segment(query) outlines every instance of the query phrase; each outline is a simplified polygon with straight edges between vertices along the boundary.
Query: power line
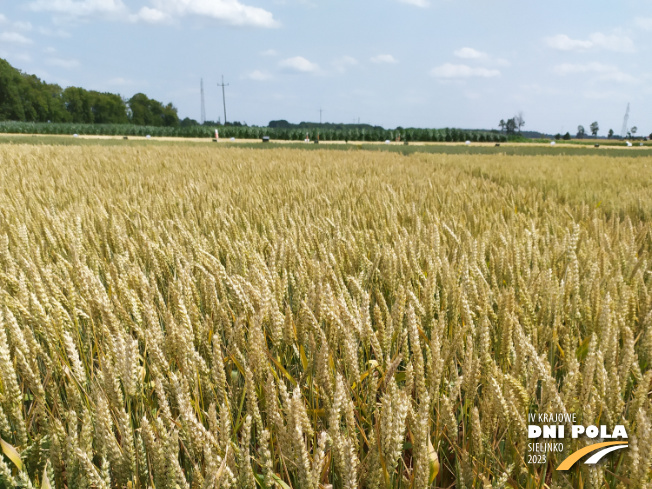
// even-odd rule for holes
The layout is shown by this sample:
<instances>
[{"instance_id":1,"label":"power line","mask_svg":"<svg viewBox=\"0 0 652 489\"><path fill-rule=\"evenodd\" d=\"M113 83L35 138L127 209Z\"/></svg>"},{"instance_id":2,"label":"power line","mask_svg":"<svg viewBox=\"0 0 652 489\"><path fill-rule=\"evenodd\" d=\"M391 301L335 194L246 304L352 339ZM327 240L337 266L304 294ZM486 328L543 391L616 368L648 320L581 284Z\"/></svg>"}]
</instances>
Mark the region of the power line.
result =
<instances>
[{"instance_id":1,"label":"power line","mask_svg":"<svg viewBox=\"0 0 652 489\"><path fill-rule=\"evenodd\" d=\"M226 107L225 98L225 87L230 85L228 84L224 85L224 78L222 74L222 81L220 85L218 82L217 86L222 88L223 97L224 117L224 125L228 124L227 123Z\"/></svg>"}]
</instances>

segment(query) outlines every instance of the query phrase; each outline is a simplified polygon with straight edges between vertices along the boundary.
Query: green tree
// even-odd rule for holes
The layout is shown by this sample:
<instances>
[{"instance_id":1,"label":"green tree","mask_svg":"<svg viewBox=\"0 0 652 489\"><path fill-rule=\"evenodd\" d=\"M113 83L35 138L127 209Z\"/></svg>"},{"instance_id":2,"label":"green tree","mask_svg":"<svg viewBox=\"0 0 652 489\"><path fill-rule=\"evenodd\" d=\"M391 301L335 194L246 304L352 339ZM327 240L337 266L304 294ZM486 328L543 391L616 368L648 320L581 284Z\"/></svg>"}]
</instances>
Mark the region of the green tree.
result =
<instances>
[{"instance_id":1,"label":"green tree","mask_svg":"<svg viewBox=\"0 0 652 489\"><path fill-rule=\"evenodd\" d=\"M506 123L506 130L507 134L513 134L515 133L518 126L516 120L515 122L515 118L510 118Z\"/></svg>"},{"instance_id":2,"label":"green tree","mask_svg":"<svg viewBox=\"0 0 652 489\"><path fill-rule=\"evenodd\" d=\"M69 113L73 122L80 123L93 123L94 121L93 113L91 109L91 103L89 93L82 88L76 87L68 87L63 92L63 98L66 109Z\"/></svg>"},{"instance_id":3,"label":"green tree","mask_svg":"<svg viewBox=\"0 0 652 489\"><path fill-rule=\"evenodd\" d=\"M48 109L48 115L46 120L54 123L63 122L71 122L72 118L70 114L66 109L63 97L63 90L59 85L53 84L44 84L43 89L46 94Z\"/></svg>"},{"instance_id":4,"label":"green tree","mask_svg":"<svg viewBox=\"0 0 652 489\"><path fill-rule=\"evenodd\" d=\"M590 129L593 136L594 137L596 137L598 133L599 129L599 125L597 121L592 123L591 122Z\"/></svg>"},{"instance_id":5,"label":"green tree","mask_svg":"<svg viewBox=\"0 0 652 489\"><path fill-rule=\"evenodd\" d=\"M88 93L90 108L93 118L93 123L101 123L124 124L129 122L126 105L124 101L119 95L108 93L103 93L92 91Z\"/></svg>"},{"instance_id":6,"label":"green tree","mask_svg":"<svg viewBox=\"0 0 652 489\"><path fill-rule=\"evenodd\" d=\"M577 129L577 134L576 136L579 140L580 139L584 138L585 134L585 130L583 125L579 125Z\"/></svg>"},{"instance_id":7,"label":"green tree","mask_svg":"<svg viewBox=\"0 0 652 489\"><path fill-rule=\"evenodd\" d=\"M184 128L187 127L193 127L201 125L195 120L187 117L180 121L179 125Z\"/></svg>"},{"instance_id":8,"label":"green tree","mask_svg":"<svg viewBox=\"0 0 652 489\"><path fill-rule=\"evenodd\" d=\"M614 134L614 133L613 129L609 129L608 134L608 138L612 138Z\"/></svg>"},{"instance_id":9,"label":"green tree","mask_svg":"<svg viewBox=\"0 0 652 489\"><path fill-rule=\"evenodd\" d=\"M138 125L165 126L178 126L179 122L176 108L171 103L165 106L160 102L149 98L142 93L138 93L131 98L128 102L131 114L131 123Z\"/></svg>"},{"instance_id":10,"label":"green tree","mask_svg":"<svg viewBox=\"0 0 652 489\"><path fill-rule=\"evenodd\" d=\"M570 140L571 138L571 136L569 132L568 131L565 135L564 133L563 139L566 140Z\"/></svg>"},{"instance_id":11,"label":"green tree","mask_svg":"<svg viewBox=\"0 0 652 489\"><path fill-rule=\"evenodd\" d=\"M281 128L288 129L292 127L292 125L286 120L273 120L268 123L268 127L271 128Z\"/></svg>"},{"instance_id":12,"label":"green tree","mask_svg":"<svg viewBox=\"0 0 652 489\"><path fill-rule=\"evenodd\" d=\"M6 120L25 121L25 115L19 89L22 81L19 72L12 67L9 63L0 58L0 120Z\"/></svg>"},{"instance_id":13,"label":"green tree","mask_svg":"<svg viewBox=\"0 0 652 489\"><path fill-rule=\"evenodd\" d=\"M43 84L40 79L33 75L22 75L22 79L19 85L19 90L22 101L22 104L26 121L35 122L44 121L48 119L48 106L47 95L43 89Z\"/></svg>"},{"instance_id":14,"label":"green tree","mask_svg":"<svg viewBox=\"0 0 652 489\"><path fill-rule=\"evenodd\" d=\"M169 127L175 127L179 125L179 120L177 110L170 102L163 109L163 125Z\"/></svg>"},{"instance_id":15,"label":"green tree","mask_svg":"<svg viewBox=\"0 0 652 489\"><path fill-rule=\"evenodd\" d=\"M132 123L136 125L152 125L157 126L162 125L160 115L162 111L162 107L159 102L158 106L152 104L149 98L145 94L137 93L127 102L131 113L130 118Z\"/></svg>"}]
</instances>

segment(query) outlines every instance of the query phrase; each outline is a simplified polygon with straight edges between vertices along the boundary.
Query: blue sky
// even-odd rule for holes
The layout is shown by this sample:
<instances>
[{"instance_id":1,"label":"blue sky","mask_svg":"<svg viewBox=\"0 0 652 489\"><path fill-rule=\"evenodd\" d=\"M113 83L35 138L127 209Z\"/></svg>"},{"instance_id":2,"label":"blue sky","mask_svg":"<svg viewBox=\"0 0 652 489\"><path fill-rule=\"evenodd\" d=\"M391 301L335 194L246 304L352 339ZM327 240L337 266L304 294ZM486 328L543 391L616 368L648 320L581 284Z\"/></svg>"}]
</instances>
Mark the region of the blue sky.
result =
<instances>
[{"instance_id":1,"label":"blue sky","mask_svg":"<svg viewBox=\"0 0 652 489\"><path fill-rule=\"evenodd\" d=\"M46 81L132 96L137 91L178 107L180 116L200 119L200 78L204 78L207 119L223 118L221 93L216 84L225 75L228 118L262 126L274 118L295 122L319 120L320 107L324 122L364 122L386 126L489 128L521 111L526 122L525 129L576 133L578 125L599 121L601 135L611 128L619 134L628 101L631 105L630 126L637 126L641 135L652 132L652 0L624 0L619 2L553 1L548 2L420 0L270 0L0 0L0 55L22 71L36 74Z\"/></svg>"}]
</instances>

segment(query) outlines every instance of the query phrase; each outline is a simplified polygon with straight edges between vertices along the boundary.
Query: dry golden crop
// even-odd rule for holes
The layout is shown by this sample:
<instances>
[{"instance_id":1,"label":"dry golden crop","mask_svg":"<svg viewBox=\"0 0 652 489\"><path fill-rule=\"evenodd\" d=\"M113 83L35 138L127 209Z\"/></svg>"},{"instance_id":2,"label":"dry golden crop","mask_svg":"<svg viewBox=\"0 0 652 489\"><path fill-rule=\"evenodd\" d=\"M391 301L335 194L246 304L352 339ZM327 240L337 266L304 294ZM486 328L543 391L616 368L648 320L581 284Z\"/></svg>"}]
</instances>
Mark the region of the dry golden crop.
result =
<instances>
[{"instance_id":1,"label":"dry golden crop","mask_svg":"<svg viewBox=\"0 0 652 489\"><path fill-rule=\"evenodd\" d=\"M556 487L649 487L652 482L652 300L650 159L639 159L395 154L359 151L254 150L182 147L4 146L0 146L0 431L7 457L0 459L0 481L7 486L74 488L295 488ZM630 448L613 453L600 466L577 464L569 473L554 470L558 463L588 440L574 440L542 464L526 464L528 413L575 413L585 424L625 425Z\"/></svg>"}]
</instances>

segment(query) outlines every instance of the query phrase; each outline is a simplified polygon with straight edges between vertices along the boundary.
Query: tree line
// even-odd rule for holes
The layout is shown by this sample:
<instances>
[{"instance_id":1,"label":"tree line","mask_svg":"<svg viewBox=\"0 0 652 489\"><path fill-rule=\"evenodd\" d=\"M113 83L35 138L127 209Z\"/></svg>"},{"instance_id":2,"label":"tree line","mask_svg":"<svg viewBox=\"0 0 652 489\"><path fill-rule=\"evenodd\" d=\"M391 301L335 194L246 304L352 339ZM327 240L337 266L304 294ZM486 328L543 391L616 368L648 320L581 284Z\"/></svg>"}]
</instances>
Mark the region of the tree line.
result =
<instances>
[{"instance_id":1,"label":"tree line","mask_svg":"<svg viewBox=\"0 0 652 489\"><path fill-rule=\"evenodd\" d=\"M426 142L503 142L508 140L507 136L494 131L463 130L454 128L434 129L404 128L368 130L364 129L290 129L240 125L214 126L200 125L181 125L173 127L126 124L98 124L64 123L53 124L33 122L0 121L0 133L23 134L62 134L129 136L135 136L207 138L215 137L215 129L219 130L219 139L259 139L267 135L273 140L304 141L307 136L310 141L319 140L323 141L374 142L394 141L409 142L421 141Z\"/></svg>"},{"instance_id":2,"label":"tree line","mask_svg":"<svg viewBox=\"0 0 652 489\"><path fill-rule=\"evenodd\" d=\"M139 92L129 99L125 99L116 94L83 89L78 87L70 87L63 89L58 85L46 83L34 75L26 74L13 67L5 60L0 58L0 121L41 122L93 124L129 124L162 127L175 127L179 125L177 110L171 103L164 104Z\"/></svg>"},{"instance_id":3,"label":"tree line","mask_svg":"<svg viewBox=\"0 0 652 489\"><path fill-rule=\"evenodd\" d=\"M592 138L597 138L600 129L599 124L596 120L589 125L590 130ZM577 130L576 139L584 139L587 135L585 127L582 125L578 125ZM635 138L638 130L636 126L627 129L626 136L628 138ZM607 134L607 138L610 139L615 136L615 137L620 138L620 136L614 133L613 129L609 129ZM567 132L564 136L557 134L555 139L571 139L570 133Z\"/></svg>"}]
</instances>

